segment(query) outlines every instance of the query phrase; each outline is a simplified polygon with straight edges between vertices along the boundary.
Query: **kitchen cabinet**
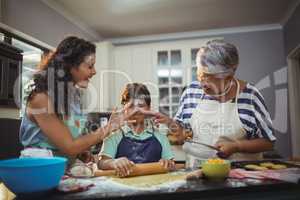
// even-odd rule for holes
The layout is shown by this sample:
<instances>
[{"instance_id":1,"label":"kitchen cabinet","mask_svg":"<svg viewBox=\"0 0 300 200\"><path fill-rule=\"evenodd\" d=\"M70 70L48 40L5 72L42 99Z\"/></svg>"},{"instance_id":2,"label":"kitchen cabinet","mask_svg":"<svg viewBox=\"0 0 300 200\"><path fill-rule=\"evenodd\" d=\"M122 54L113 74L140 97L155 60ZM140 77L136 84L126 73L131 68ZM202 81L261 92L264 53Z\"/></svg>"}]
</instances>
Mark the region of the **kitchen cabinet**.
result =
<instances>
[{"instance_id":1,"label":"kitchen cabinet","mask_svg":"<svg viewBox=\"0 0 300 200\"><path fill-rule=\"evenodd\" d=\"M144 83L150 91L152 99L152 109L164 111L170 116L174 116L178 108L179 99L184 87L192 81L196 80L196 64L195 60L198 49L202 46L209 40L214 38L205 38L201 39L194 39L170 41L146 43L142 43L123 45L113 45L110 41L105 41L97 43L96 62L95 66L97 73L91 81L92 89L91 95L86 95L85 105L94 108L89 112L98 112L109 111L113 108L120 105L120 95L126 84L130 82L137 82Z\"/></svg>"},{"instance_id":2,"label":"kitchen cabinet","mask_svg":"<svg viewBox=\"0 0 300 200\"><path fill-rule=\"evenodd\" d=\"M112 52L114 56L113 59L113 70L115 71L115 75L111 91L115 91L111 100L112 104L117 105L119 104L120 94L127 82L137 82L144 83L150 91L152 99L152 110L159 110L171 116L174 116L178 108L180 96L183 90L184 86L188 85L191 81L195 80L195 73L196 69L195 60L195 56L198 49L205 44L208 39L195 39L193 40L183 40L162 42L158 42L138 44L134 44L115 46Z\"/></svg>"},{"instance_id":3,"label":"kitchen cabinet","mask_svg":"<svg viewBox=\"0 0 300 200\"><path fill-rule=\"evenodd\" d=\"M0 47L0 106L11 107L16 107L21 104L20 103L21 96L20 89L21 86L20 83L19 75L21 74L22 58L22 50L20 50L8 44L0 42Z\"/></svg>"},{"instance_id":4,"label":"kitchen cabinet","mask_svg":"<svg viewBox=\"0 0 300 200\"><path fill-rule=\"evenodd\" d=\"M189 81L187 75L189 69L189 65L186 54L188 53L186 50L185 46L176 45L176 43L172 44L174 45L170 44L166 45L154 50L155 67L157 72L157 77L158 81L157 85L159 93L159 110L160 112L170 116L170 117L174 117L178 109L180 97L183 91L184 85Z\"/></svg>"},{"instance_id":5,"label":"kitchen cabinet","mask_svg":"<svg viewBox=\"0 0 300 200\"><path fill-rule=\"evenodd\" d=\"M114 83L115 83L113 91L115 91L115 95L113 99L114 101L114 105L120 105L120 100L121 94L125 87L127 83L137 82L145 84L148 88L151 94L152 102L152 106L155 110L156 100L157 100L156 75L155 71L153 70L152 61L152 49L146 46L142 45L134 45L128 46L115 47L114 54L114 68L115 66L114 73Z\"/></svg>"}]
</instances>

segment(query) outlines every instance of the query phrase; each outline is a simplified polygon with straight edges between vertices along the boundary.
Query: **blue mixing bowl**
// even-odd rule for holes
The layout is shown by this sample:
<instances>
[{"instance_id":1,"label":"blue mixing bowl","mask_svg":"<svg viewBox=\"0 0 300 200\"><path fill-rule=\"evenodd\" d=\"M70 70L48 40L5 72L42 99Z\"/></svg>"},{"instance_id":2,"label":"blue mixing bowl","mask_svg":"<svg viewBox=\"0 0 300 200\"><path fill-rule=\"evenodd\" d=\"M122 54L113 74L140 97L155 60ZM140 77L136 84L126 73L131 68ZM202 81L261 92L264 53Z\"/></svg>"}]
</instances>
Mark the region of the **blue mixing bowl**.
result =
<instances>
[{"instance_id":1,"label":"blue mixing bowl","mask_svg":"<svg viewBox=\"0 0 300 200\"><path fill-rule=\"evenodd\" d=\"M0 179L4 182L7 187L15 193L26 193L39 192L49 190L54 188L58 185L60 180L64 174L66 166L67 160L66 158L58 157L54 157L52 158L21 158L5 160L0 161Z\"/></svg>"}]
</instances>

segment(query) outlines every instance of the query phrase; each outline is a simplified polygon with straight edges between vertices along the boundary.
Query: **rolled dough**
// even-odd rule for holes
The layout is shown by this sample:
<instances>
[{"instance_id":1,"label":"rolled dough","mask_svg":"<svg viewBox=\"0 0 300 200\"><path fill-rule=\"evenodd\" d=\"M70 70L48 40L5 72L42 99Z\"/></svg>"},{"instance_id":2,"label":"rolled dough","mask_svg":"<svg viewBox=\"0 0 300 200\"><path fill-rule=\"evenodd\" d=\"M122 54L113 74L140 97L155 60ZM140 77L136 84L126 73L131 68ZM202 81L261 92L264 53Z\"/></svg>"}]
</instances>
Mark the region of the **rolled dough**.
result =
<instances>
[{"instance_id":1,"label":"rolled dough","mask_svg":"<svg viewBox=\"0 0 300 200\"><path fill-rule=\"evenodd\" d=\"M158 185L169 183L180 180L185 180L186 178L187 172L173 172L171 173L159 174L143 176L130 177L126 178L118 178L114 177L113 176L112 181L128 186L140 188L147 188L155 186L160 186Z\"/></svg>"}]
</instances>

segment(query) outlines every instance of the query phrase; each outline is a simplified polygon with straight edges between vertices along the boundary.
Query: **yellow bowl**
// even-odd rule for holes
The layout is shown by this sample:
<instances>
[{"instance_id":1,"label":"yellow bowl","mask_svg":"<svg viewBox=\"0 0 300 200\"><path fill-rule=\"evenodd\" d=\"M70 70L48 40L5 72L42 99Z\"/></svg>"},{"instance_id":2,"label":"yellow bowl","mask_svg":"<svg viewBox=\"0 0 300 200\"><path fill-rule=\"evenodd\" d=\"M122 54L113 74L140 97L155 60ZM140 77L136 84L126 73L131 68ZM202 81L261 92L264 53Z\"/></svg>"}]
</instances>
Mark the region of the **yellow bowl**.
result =
<instances>
[{"instance_id":1,"label":"yellow bowl","mask_svg":"<svg viewBox=\"0 0 300 200\"><path fill-rule=\"evenodd\" d=\"M231 167L231 165L229 161L225 161L225 159L223 163L213 163L207 162L207 161L202 164L202 172L206 178L211 179L216 179L220 180L221 179L225 179L229 174Z\"/></svg>"}]
</instances>

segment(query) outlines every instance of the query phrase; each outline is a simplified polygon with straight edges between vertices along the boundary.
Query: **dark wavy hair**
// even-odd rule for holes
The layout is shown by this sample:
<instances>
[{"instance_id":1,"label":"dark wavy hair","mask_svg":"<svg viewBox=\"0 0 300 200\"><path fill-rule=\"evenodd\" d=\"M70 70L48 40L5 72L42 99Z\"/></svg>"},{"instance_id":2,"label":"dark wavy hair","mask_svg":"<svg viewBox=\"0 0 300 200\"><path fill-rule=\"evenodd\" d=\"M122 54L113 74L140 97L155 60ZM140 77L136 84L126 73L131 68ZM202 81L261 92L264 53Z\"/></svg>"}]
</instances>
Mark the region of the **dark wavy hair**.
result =
<instances>
[{"instance_id":1,"label":"dark wavy hair","mask_svg":"<svg viewBox=\"0 0 300 200\"><path fill-rule=\"evenodd\" d=\"M96 46L92 43L83 39L74 36L70 36L62 40L54 52L47 56L42 61L39 67L40 69L37 73L33 75L33 83L31 86L32 90L28 98L28 100L32 99L35 94L44 92L48 94L54 105L55 112L60 118L64 114L68 115L69 113L68 95L69 89L69 85L73 84L73 80L72 76L70 72L72 68L78 68L81 63L83 62L85 57L92 54L96 53Z\"/></svg>"},{"instance_id":2,"label":"dark wavy hair","mask_svg":"<svg viewBox=\"0 0 300 200\"><path fill-rule=\"evenodd\" d=\"M138 83L131 83L127 84L121 96L121 104L124 105L130 101L130 100L138 98L139 99L144 99L147 105L150 106L151 104L151 100L150 93L148 89L144 84Z\"/></svg>"}]
</instances>

